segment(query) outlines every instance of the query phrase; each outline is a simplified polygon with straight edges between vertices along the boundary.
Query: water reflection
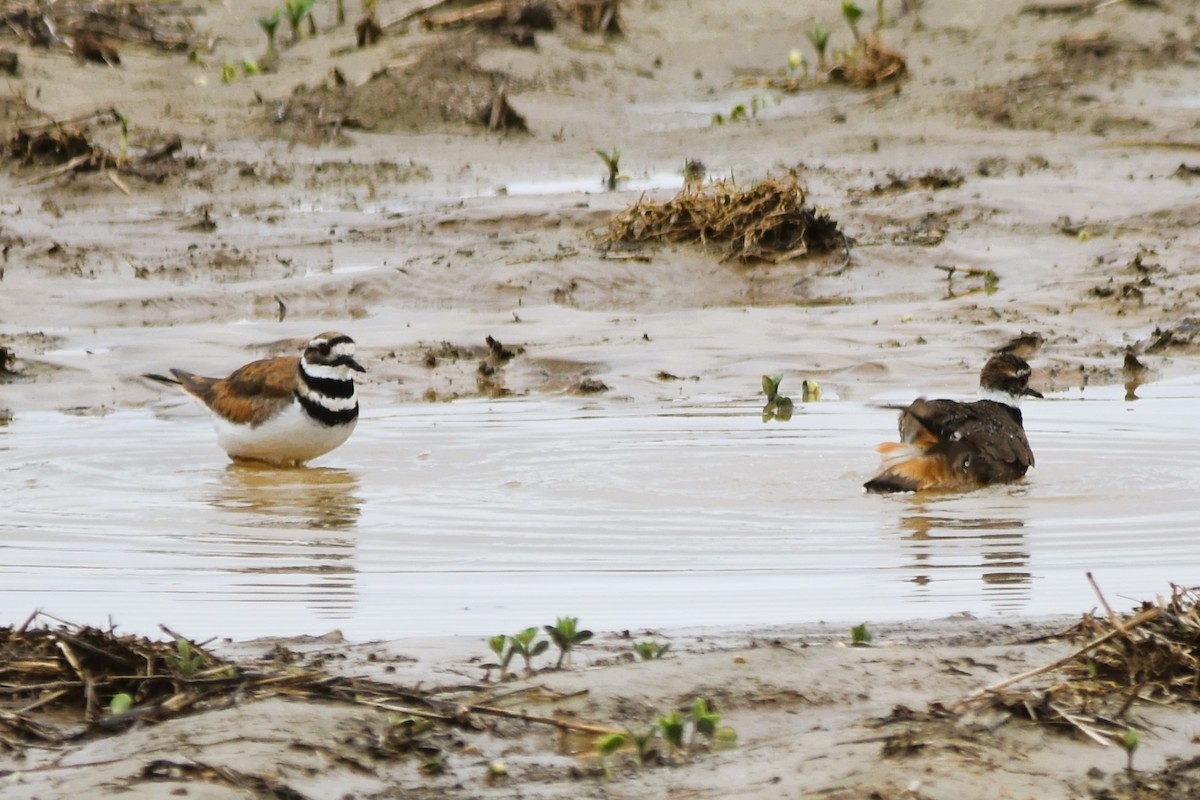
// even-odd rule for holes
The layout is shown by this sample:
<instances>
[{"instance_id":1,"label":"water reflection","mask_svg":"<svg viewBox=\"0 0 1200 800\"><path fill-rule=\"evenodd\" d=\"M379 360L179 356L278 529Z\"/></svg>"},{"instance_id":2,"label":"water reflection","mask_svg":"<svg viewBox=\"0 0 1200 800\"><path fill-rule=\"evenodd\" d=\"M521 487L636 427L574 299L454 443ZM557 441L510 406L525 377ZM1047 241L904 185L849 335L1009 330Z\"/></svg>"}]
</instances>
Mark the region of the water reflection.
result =
<instances>
[{"instance_id":1,"label":"water reflection","mask_svg":"<svg viewBox=\"0 0 1200 800\"><path fill-rule=\"evenodd\" d=\"M237 524L253 527L273 527L309 529L342 529L355 527L361 514L362 498L358 495L359 481L355 474L344 469L326 468L283 468L247 463L231 463L227 467L209 503L215 508L240 514L244 516Z\"/></svg>"},{"instance_id":2,"label":"water reflection","mask_svg":"<svg viewBox=\"0 0 1200 800\"><path fill-rule=\"evenodd\" d=\"M910 580L919 587L929 587L937 581L944 583L958 579L965 575L976 576L983 582L983 596L996 611L1018 611L1030 599L1032 588L1031 556L1024 531L1025 521L1012 517L985 517L965 518L933 513L924 501L915 500L913 509L900 520L898 528L908 533L902 540L910 560L906 567L916 573ZM933 592L932 588L921 591Z\"/></svg>"},{"instance_id":3,"label":"water reflection","mask_svg":"<svg viewBox=\"0 0 1200 800\"><path fill-rule=\"evenodd\" d=\"M234 463L227 466L207 498L208 504L232 521L235 530L224 542L240 553L236 570L241 576L255 576L243 584L243 588L256 594L291 582L285 576L299 576L299 582L292 584L292 591L306 598L308 605L322 617L346 618L355 606L357 573L355 558L358 541L357 527L363 503L358 475L347 470L331 468L281 468L264 465ZM207 534L208 538L221 538L219 532ZM300 531L309 531L309 535L296 535Z\"/></svg>"}]
</instances>

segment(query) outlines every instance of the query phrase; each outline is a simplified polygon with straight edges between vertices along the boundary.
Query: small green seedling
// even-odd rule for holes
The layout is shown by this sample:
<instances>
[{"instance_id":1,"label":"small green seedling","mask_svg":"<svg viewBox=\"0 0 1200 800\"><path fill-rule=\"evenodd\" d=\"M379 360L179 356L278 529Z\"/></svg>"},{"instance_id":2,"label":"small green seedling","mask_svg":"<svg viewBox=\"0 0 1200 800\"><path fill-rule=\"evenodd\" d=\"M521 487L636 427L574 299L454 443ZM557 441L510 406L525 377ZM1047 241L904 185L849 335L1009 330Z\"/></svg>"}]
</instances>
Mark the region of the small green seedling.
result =
<instances>
[{"instance_id":1,"label":"small green seedling","mask_svg":"<svg viewBox=\"0 0 1200 800\"><path fill-rule=\"evenodd\" d=\"M611 779L612 771L607 759L628 743L628 737L621 733L612 733L601 737L596 744L600 765L605 777Z\"/></svg>"},{"instance_id":2,"label":"small green seedling","mask_svg":"<svg viewBox=\"0 0 1200 800\"><path fill-rule=\"evenodd\" d=\"M182 637L177 637L176 642L176 652L166 656L167 666L173 671L185 678L189 678L195 675L204 664L205 658L202 653L194 649L190 642Z\"/></svg>"},{"instance_id":3,"label":"small green seedling","mask_svg":"<svg viewBox=\"0 0 1200 800\"><path fill-rule=\"evenodd\" d=\"M561 651L555 666L556 670L561 669L564 660L570 651L577 645L587 641L594 636L591 630L578 630L577 626L578 622L578 617L559 617L554 626L548 625L543 626L553 644Z\"/></svg>"},{"instance_id":4,"label":"small green seedling","mask_svg":"<svg viewBox=\"0 0 1200 800\"><path fill-rule=\"evenodd\" d=\"M281 18L281 10L277 7L271 15L259 17L258 22L259 26L263 29L267 39L267 50L262 60L268 64L274 61L277 56L276 41L276 34Z\"/></svg>"},{"instance_id":5,"label":"small green seedling","mask_svg":"<svg viewBox=\"0 0 1200 800\"><path fill-rule=\"evenodd\" d=\"M1134 754L1138 747L1140 742L1140 733L1135 729L1131 727L1126 729L1120 740L1120 743L1127 753L1127 762L1126 771L1131 774L1134 772L1133 762Z\"/></svg>"},{"instance_id":6,"label":"small green seedling","mask_svg":"<svg viewBox=\"0 0 1200 800\"><path fill-rule=\"evenodd\" d=\"M721 718L720 714L710 711L706 699L702 697L696 697L691 710L691 717L696 733L710 739L714 736Z\"/></svg>"},{"instance_id":7,"label":"small green seedling","mask_svg":"<svg viewBox=\"0 0 1200 800\"><path fill-rule=\"evenodd\" d=\"M133 697L127 693L118 693L111 698L109 706L111 713L115 715L128 712L133 707Z\"/></svg>"},{"instance_id":8,"label":"small green seedling","mask_svg":"<svg viewBox=\"0 0 1200 800\"><path fill-rule=\"evenodd\" d=\"M285 0L283 12L289 23L292 33L292 42L298 42L301 37L301 26L312 11L315 0Z\"/></svg>"},{"instance_id":9,"label":"small green seedling","mask_svg":"<svg viewBox=\"0 0 1200 800\"><path fill-rule=\"evenodd\" d=\"M640 764L646 764L654 754L653 742L657 731L656 727L648 727L636 730L626 727L626 733L628 736L628 741L632 743L638 755Z\"/></svg>"},{"instance_id":10,"label":"small green seedling","mask_svg":"<svg viewBox=\"0 0 1200 800\"><path fill-rule=\"evenodd\" d=\"M673 753L682 749L684 745L685 718L678 709L673 709L668 715L658 715L656 722L659 734L667 744L669 752Z\"/></svg>"},{"instance_id":11,"label":"small green seedling","mask_svg":"<svg viewBox=\"0 0 1200 800\"><path fill-rule=\"evenodd\" d=\"M489 639L489 647L496 655L499 661L492 663L486 663L481 666L486 670L485 681L489 678L491 669L498 669L502 681L508 674L508 667L515 653L509 642L510 636L499 634Z\"/></svg>"},{"instance_id":12,"label":"small green seedling","mask_svg":"<svg viewBox=\"0 0 1200 800\"><path fill-rule=\"evenodd\" d=\"M787 67L789 72L793 72L806 62L801 51L797 48L794 48L789 51L787 62Z\"/></svg>"},{"instance_id":13,"label":"small green seedling","mask_svg":"<svg viewBox=\"0 0 1200 800\"><path fill-rule=\"evenodd\" d=\"M856 42L860 40L860 35L857 25L864 12L861 6L857 5L853 0L843 0L842 5L842 10L843 16L851 30L854 38Z\"/></svg>"},{"instance_id":14,"label":"small green seedling","mask_svg":"<svg viewBox=\"0 0 1200 800\"><path fill-rule=\"evenodd\" d=\"M762 380L762 387L767 399L762 412L763 422L774 420L785 422L790 420L794 411L794 404L791 398L779 394L779 387L783 375L775 376L763 375Z\"/></svg>"},{"instance_id":15,"label":"small green seedling","mask_svg":"<svg viewBox=\"0 0 1200 800\"><path fill-rule=\"evenodd\" d=\"M827 63L827 57L826 55L831 31L825 28L819 23L815 23L813 27L806 32L806 35L816 52L818 60L817 67L819 71L824 71Z\"/></svg>"},{"instance_id":16,"label":"small green seedling","mask_svg":"<svg viewBox=\"0 0 1200 800\"><path fill-rule=\"evenodd\" d=\"M607 168L608 172L605 182L606 190L611 191L616 190L618 183L626 177L621 175L619 165L621 153L618 147L614 146L610 154L600 150L595 150L596 154L603 160Z\"/></svg>"},{"instance_id":17,"label":"small green seedling","mask_svg":"<svg viewBox=\"0 0 1200 800\"><path fill-rule=\"evenodd\" d=\"M888 24L885 7L885 0L876 0L876 10L877 14L876 31L884 27Z\"/></svg>"},{"instance_id":18,"label":"small green seedling","mask_svg":"<svg viewBox=\"0 0 1200 800\"><path fill-rule=\"evenodd\" d=\"M536 640L538 632L537 627L530 627L508 638L511 649L523 657L527 674L534 672L531 665L533 658L543 653L548 649L550 642L546 640Z\"/></svg>"},{"instance_id":19,"label":"small green seedling","mask_svg":"<svg viewBox=\"0 0 1200 800\"><path fill-rule=\"evenodd\" d=\"M869 646L872 640L872 636L865 623L851 627L852 645L858 647L865 647Z\"/></svg>"},{"instance_id":20,"label":"small green seedling","mask_svg":"<svg viewBox=\"0 0 1200 800\"><path fill-rule=\"evenodd\" d=\"M670 650L670 643L660 643L652 641L635 642L633 648L635 652L643 661L647 661L660 659Z\"/></svg>"},{"instance_id":21,"label":"small green seedling","mask_svg":"<svg viewBox=\"0 0 1200 800\"><path fill-rule=\"evenodd\" d=\"M236 80L238 73L237 67L232 62L225 62L222 67L221 76L221 82L227 84L231 83Z\"/></svg>"},{"instance_id":22,"label":"small green seedling","mask_svg":"<svg viewBox=\"0 0 1200 800\"><path fill-rule=\"evenodd\" d=\"M711 710L705 698L698 697L693 700L693 705L689 715L693 726L694 734L698 734L712 743L724 742L729 743L736 741L736 733L730 726L720 727L721 715Z\"/></svg>"},{"instance_id":23,"label":"small green seedling","mask_svg":"<svg viewBox=\"0 0 1200 800\"><path fill-rule=\"evenodd\" d=\"M248 58L244 58L241 65L243 73L248 76L258 74L260 70L256 60Z\"/></svg>"},{"instance_id":24,"label":"small green seedling","mask_svg":"<svg viewBox=\"0 0 1200 800\"><path fill-rule=\"evenodd\" d=\"M818 402L821 398L821 387L816 381L805 379L802 383L802 402Z\"/></svg>"}]
</instances>

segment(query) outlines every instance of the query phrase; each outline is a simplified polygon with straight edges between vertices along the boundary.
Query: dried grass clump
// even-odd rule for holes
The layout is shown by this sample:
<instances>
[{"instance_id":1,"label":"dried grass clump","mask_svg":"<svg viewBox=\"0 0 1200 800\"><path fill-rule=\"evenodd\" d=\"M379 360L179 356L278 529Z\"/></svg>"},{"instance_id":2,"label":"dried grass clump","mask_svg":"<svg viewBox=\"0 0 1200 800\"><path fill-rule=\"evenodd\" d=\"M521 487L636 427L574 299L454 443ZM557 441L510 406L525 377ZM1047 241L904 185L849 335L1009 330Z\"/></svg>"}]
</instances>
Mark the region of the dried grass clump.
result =
<instances>
[{"instance_id":1,"label":"dried grass clump","mask_svg":"<svg viewBox=\"0 0 1200 800\"><path fill-rule=\"evenodd\" d=\"M651 241L690 242L721 246L725 251L723 258L746 262L761 260L776 263L810 254L846 250L848 241L833 219L804 205L805 192L794 178L782 180L769 177L745 189L727 181L718 181L686 189L665 202L643 199L611 218L607 231L600 237L602 247Z\"/></svg>"},{"instance_id":2,"label":"dried grass clump","mask_svg":"<svg viewBox=\"0 0 1200 800\"><path fill-rule=\"evenodd\" d=\"M995 705L1040 723L1072 727L1104 745L1120 738L1130 726L1129 713L1137 700L1162 705L1183 702L1200 705L1200 596L1195 589L1173 585L1170 599L1144 604L1135 614L1121 615L1111 612L1104 617L1089 613L1064 634L1074 640L1087 640L1076 651L1056 662L987 687L963 701L959 707L987 697ZM1011 688L1024 680L1057 670L1064 678L1042 690Z\"/></svg>"},{"instance_id":3,"label":"dried grass clump","mask_svg":"<svg viewBox=\"0 0 1200 800\"><path fill-rule=\"evenodd\" d=\"M897 51L884 45L874 34L867 34L857 41L855 48L841 55L831 69L829 74L831 79L843 81L861 88L871 88L890 80L902 78L908 72L904 57Z\"/></svg>"}]
</instances>

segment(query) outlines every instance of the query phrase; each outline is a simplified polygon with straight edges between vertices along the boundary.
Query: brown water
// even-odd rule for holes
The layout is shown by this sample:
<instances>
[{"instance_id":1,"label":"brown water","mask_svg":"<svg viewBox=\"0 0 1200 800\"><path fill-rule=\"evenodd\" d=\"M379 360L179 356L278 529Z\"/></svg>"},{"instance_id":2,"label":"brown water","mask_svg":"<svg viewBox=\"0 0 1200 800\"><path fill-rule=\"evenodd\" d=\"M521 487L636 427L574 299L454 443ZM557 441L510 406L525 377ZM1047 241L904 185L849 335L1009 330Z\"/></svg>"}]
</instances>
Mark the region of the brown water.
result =
<instances>
[{"instance_id":1,"label":"brown water","mask_svg":"<svg viewBox=\"0 0 1200 800\"><path fill-rule=\"evenodd\" d=\"M872 447L893 429L893 411L839 400L805 405L790 423L762 423L756 405L726 400L649 407L561 398L403 406L367 413L351 441L311 469L285 470L228 466L202 415L164 420L142 410L90 417L28 412L0 429L0 488L7 506L0 524L0 623L19 622L36 608L76 621L152 633L160 621L194 636L317 633L336 627L357 640L435 633L496 634L574 614L590 628L880 621L968 612L979 615L1079 612L1096 604L1084 572L1090 569L1118 608L1165 591L1169 582L1200 582L1200 431L1194 414L1200 381L1143 387L1139 401L1126 402L1119 389L1091 389L1028 404L1025 417L1039 463L1025 483L961 495L876 497L859 490L876 463Z\"/></svg>"}]
</instances>

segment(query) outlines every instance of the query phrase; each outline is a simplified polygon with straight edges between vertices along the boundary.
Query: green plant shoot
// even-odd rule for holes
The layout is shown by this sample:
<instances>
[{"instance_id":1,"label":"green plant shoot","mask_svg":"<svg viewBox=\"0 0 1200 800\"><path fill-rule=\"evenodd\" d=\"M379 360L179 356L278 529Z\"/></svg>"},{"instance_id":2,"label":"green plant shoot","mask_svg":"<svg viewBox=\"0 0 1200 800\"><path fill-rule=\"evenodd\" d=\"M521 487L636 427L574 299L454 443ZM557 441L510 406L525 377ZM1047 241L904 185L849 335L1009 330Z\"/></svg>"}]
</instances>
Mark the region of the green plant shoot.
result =
<instances>
[{"instance_id":1,"label":"green plant shoot","mask_svg":"<svg viewBox=\"0 0 1200 800\"><path fill-rule=\"evenodd\" d=\"M564 660L568 654L577 645L587 641L593 637L593 633L589 630L578 630L578 617L559 617L553 626L547 625L543 627L553 643L560 651L555 669L561 669Z\"/></svg>"},{"instance_id":2,"label":"green plant shoot","mask_svg":"<svg viewBox=\"0 0 1200 800\"><path fill-rule=\"evenodd\" d=\"M860 37L857 25L864 12L861 6L857 5L853 0L843 0L842 5L842 10L843 16L851 30L855 41L859 41Z\"/></svg>"}]
</instances>

